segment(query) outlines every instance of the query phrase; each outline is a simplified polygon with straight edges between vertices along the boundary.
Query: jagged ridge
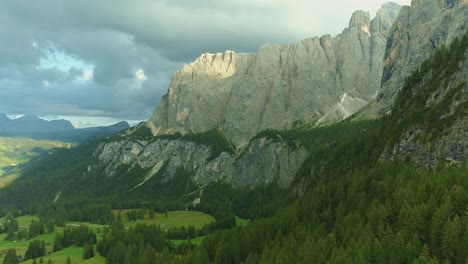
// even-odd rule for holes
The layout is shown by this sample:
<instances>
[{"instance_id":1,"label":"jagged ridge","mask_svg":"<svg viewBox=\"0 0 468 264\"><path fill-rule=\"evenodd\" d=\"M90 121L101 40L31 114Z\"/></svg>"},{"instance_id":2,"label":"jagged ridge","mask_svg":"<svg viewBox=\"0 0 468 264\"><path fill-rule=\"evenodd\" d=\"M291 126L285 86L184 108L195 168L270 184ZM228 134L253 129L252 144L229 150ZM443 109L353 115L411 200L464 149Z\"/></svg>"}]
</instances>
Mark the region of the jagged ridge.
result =
<instances>
[{"instance_id":1,"label":"jagged ridge","mask_svg":"<svg viewBox=\"0 0 468 264\"><path fill-rule=\"evenodd\" d=\"M232 51L214 54L204 54L195 61L175 73L168 92L162 99L148 123L155 135L176 133L201 132L216 128L223 132L240 147L257 133L266 129L289 129L299 122L324 124L341 120L359 109L375 96L379 88L383 66L382 60L385 48L387 32L397 15L400 8L397 4L385 4L371 22L368 12L356 11L350 20L349 27L336 37L328 35L306 39L297 43L284 46L269 43L260 48L257 54L239 54ZM340 101L346 93L345 97L355 103L350 106Z\"/></svg>"}]
</instances>

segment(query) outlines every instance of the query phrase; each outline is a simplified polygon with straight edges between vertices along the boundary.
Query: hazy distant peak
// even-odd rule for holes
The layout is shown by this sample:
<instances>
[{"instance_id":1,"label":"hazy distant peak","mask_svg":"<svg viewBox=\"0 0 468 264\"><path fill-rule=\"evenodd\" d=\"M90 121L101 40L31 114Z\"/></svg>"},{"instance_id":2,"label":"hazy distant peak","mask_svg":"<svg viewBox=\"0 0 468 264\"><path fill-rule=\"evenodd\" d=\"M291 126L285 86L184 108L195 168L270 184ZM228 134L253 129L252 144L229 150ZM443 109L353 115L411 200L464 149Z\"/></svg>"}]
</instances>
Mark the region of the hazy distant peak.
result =
<instances>
[{"instance_id":1,"label":"hazy distant peak","mask_svg":"<svg viewBox=\"0 0 468 264\"><path fill-rule=\"evenodd\" d=\"M353 13L351 18L350 19L348 28L352 29L355 28L357 29L368 28L370 24L370 16L369 12L361 11L363 10L358 10Z\"/></svg>"},{"instance_id":2,"label":"hazy distant peak","mask_svg":"<svg viewBox=\"0 0 468 264\"><path fill-rule=\"evenodd\" d=\"M17 119L20 120L41 120L38 116L32 115L25 115L19 118Z\"/></svg>"},{"instance_id":3,"label":"hazy distant peak","mask_svg":"<svg viewBox=\"0 0 468 264\"><path fill-rule=\"evenodd\" d=\"M383 4L382 3L381 9L378 11L383 10L391 10L400 9L401 7L401 5L397 3L393 2L388 2Z\"/></svg>"},{"instance_id":4,"label":"hazy distant peak","mask_svg":"<svg viewBox=\"0 0 468 264\"><path fill-rule=\"evenodd\" d=\"M397 18L402 6L396 3L392 2L388 2L388 3L383 4L381 8L377 11L376 17L372 20L371 27L371 32L377 32L384 33L384 34L388 32L393 24L393 23Z\"/></svg>"}]
</instances>

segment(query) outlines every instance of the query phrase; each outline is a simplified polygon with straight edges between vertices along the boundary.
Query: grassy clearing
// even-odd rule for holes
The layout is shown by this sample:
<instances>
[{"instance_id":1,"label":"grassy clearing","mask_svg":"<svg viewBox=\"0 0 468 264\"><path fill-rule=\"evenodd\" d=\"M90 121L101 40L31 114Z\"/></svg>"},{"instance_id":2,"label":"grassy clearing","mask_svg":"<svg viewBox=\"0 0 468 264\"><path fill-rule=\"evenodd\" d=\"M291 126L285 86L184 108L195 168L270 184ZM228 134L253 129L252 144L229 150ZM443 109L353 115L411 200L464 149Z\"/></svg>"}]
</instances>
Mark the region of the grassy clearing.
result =
<instances>
[{"instance_id":1,"label":"grassy clearing","mask_svg":"<svg viewBox=\"0 0 468 264\"><path fill-rule=\"evenodd\" d=\"M125 227L133 227L139 224L150 224L163 225L167 228L173 227L192 226L196 228L201 228L207 223L211 222L215 220L212 216L196 211L169 211L166 218L164 213L155 213L154 218L149 218L148 214L145 215L143 220L133 221L128 221L126 216L130 209L125 209L123 210L114 210L113 212L116 216L120 211L120 214L124 223Z\"/></svg>"},{"instance_id":2,"label":"grassy clearing","mask_svg":"<svg viewBox=\"0 0 468 264\"><path fill-rule=\"evenodd\" d=\"M245 225L249 224L250 220L241 218L241 217L236 216L235 219L236 217L236 226L245 226Z\"/></svg>"},{"instance_id":3,"label":"grassy clearing","mask_svg":"<svg viewBox=\"0 0 468 264\"><path fill-rule=\"evenodd\" d=\"M16 218L16 219L18 222L20 228L29 228L30 223L34 220L35 221L39 221L39 218L36 216L27 215L25 216L21 216ZM0 221L3 222L3 219Z\"/></svg>"},{"instance_id":4,"label":"grassy clearing","mask_svg":"<svg viewBox=\"0 0 468 264\"><path fill-rule=\"evenodd\" d=\"M24 255L29 244L32 240L20 241L9 241L5 240L6 234L1 234L0 237L0 260L3 259L3 258L9 248L16 248L17 254L20 255L24 256ZM48 244L52 245L54 240L55 234L56 233L50 233L52 234L47 234L41 235L35 238L35 239L44 240L48 245L46 250L51 251L52 247Z\"/></svg>"},{"instance_id":5,"label":"grassy clearing","mask_svg":"<svg viewBox=\"0 0 468 264\"><path fill-rule=\"evenodd\" d=\"M46 255L43 258L46 264L49 258L55 263L66 263L67 257L70 257L73 263L101 264L105 263L105 259L100 256L96 256L93 258L86 260L82 258L83 247L70 247L63 250ZM18 255L24 255L29 244L32 240L20 241L9 241L5 240L6 234L0 234L0 262L3 258L9 248L15 248ZM40 235L34 239L36 239L45 241L47 245L47 251L52 253L52 247L55 237L55 233L63 233L63 228L57 226L54 233ZM98 240L102 238L103 225L99 225L87 223L71 222L66 225L74 226L87 225L96 233ZM16 218L20 228L28 228L32 220L38 221L40 219L36 216L27 215ZM21 263L32 263L32 260L29 260ZM0 219L0 223L3 223L4 219Z\"/></svg>"},{"instance_id":6,"label":"grassy clearing","mask_svg":"<svg viewBox=\"0 0 468 264\"><path fill-rule=\"evenodd\" d=\"M164 224L166 228L174 227L193 226L200 228L206 223L214 221L212 216L196 211L169 211L166 218L164 213L155 213L154 218L149 218L148 214L145 215L144 220L134 221L128 221L126 215L129 210L120 210L121 215L126 228L133 227L139 224L153 224L160 225ZM96 256L85 261L82 257L83 247L69 247L57 252L49 254L43 257L46 264L50 257L53 263L66 263L67 256L71 258L72 263L93 264L101 264L105 263L105 259L95 252ZM9 248L16 248L18 255L24 255L29 243L32 240L20 241L9 241L5 240L6 234L0 234L0 261L3 260L4 256ZM66 226L75 226L86 225L96 233L98 241L102 238L104 225L94 224L86 222L67 222ZM63 232L63 228L57 226L54 233L40 235L34 239L44 240L48 246L46 250L52 252L52 247L55 237L55 233L59 233ZM20 228L28 228L32 220L38 221L40 219L36 216L27 215L16 218L19 224ZM191 239L191 243L199 246L205 237L199 237ZM176 246L188 241L186 240L171 240ZM235 218L237 222L248 222L245 219ZM29 260L21 263L31 264L33 260ZM113 213L117 215L119 210L114 210ZM0 224L5 220L2 217Z\"/></svg>"},{"instance_id":7,"label":"grassy clearing","mask_svg":"<svg viewBox=\"0 0 468 264\"><path fill-rule=\"evenodd\" d=\"M54 264L66 263L67 258L70 257L71 263L94 264L105 264L105 259L98 254L94 257L87 260L82 259L83 247L69 247L60 251L49 254L43 257L45 263L47 263L50 258ZM33 260L29 260L21 263L32 264ZM40 262L36 259L37 263Z\"/></svg>"},{"instance_id":8,"label":"grassy clearing","mask_svg":"<svg viewBox=\"0 0 468 264\"><path fill-rule=\"evenodd\" d=\"M200 236L202 237L198 237L190 240L193 245L200 245L206 236ZM175 245L179 245L183 243L187 243L189 241L187 240L171 240Z\"/></svg>"},{"instance_id":9,"label":"grassy clearing","mask_svg":"<svg viewBox=\"0 0 468 264\"><path fill-rule=\"evenodd\" d=\"M7 186L20 177L21 175L17 169L13 170L8 172L8 174L4 173L4 172L0 167L0 188Z\"/></svg>"},{"instance_id":10,"label":"grassy clearing","mask_svg":"<svg viewBox=\"0 0 468 264\"><path fill-rule=\"evenodd\" d=\"M53 263L66 263L67 257L71 257L72 263L102 264L105 263L105 259L96 252L96 256L90 259L86 260L82 259L83 247L69 247L60 251L49 254L43 257L46 264L50 257ZM4 239L7 234L0 234L0 261L3 259L8 249L12 248L16 249L18 255L24 256L27 248L31 240L21 241L8 241ZM55 232L53 233L41 235L35 238L36 239L45 241L47 245L47 251L52 252L52 247L55 237L55 233L63 232L63 228L57 227ZM29 260L21 263L31 264L34 260ZM35 217L29 216L32 220ZM26 219L28 218L24 217Z\"/></svg>"}]
</instances>

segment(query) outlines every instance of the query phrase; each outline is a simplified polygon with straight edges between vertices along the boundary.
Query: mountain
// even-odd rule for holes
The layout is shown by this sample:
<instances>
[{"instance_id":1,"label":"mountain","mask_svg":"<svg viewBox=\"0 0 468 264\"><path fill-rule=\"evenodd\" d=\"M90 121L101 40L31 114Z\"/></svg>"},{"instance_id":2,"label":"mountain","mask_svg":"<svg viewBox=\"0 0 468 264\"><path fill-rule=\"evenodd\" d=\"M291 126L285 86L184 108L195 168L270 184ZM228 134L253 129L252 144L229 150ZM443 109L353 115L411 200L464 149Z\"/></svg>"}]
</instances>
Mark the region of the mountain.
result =
<instances>
[{"instance_id":1,"label":"mountain","mask_svg":"<svg viewBox=\"0 0 468 264\"><path fill-rule=\"evenodd\" d=\"M344 109L350 113L365 105L355 103L356 98L370 101L379 89L380 79L385 80L383 59L387 59L401 40L395 36L405 35L407 39L418 39L421 33L411 28L419 23L407 24L401 22L407 12L418 14L424 13L428 7L415 0L412 7L407 7L397 16L398 5L385 4L372 21L366 12L358 11L353 14L347 29L334 38L328 36L308 39L292 45L282 46L268 44L261 48L258 54L238 54L231 52L216 55L204 54L193 63L185 66L175 74L168 92L147 122L113 135L86 149L86 157L75 163L77 176L100 182L90 192L79 190L88 196L121 193L136 193L160 187L182 175L185 182L190 182L201 190L214 182L222 182L236 189L255 188L270 184L285 188L303 188L308 174L329 163L328 158L349 165L349 160L338 158L340 152L347 153L342 147L359 143L357 160L361 164L390 160L403 160L417 167L433 168L445 162L463 165L466 159L466 138L464 134L465 112L466 95L463 84L466 79L466 65L463 60L450 61L446 51L441 51L443 59L429 53L415 69L421 68L411 91L404 94L397 102L395 114L376 121L342 122L330 127L312 128L345 117L337 114L335 110ZM451 5L431 5L432 14L458 16L466 6L453 1ZM396 56L393 72L402 72L408 65L404 63L410 56ZM432 70L438 62L448 66L442 78ZM440 108L441 103L450 112L438 111L446 114L426 116L420 113L431 113ZM63 166L50 166L48 170L60 175ZM434 21L452 21L433 16ZM66 194L75 197L74 190L69 190ZM429 79L434 87L425 88ZM338 151L332 156L322 155L333 151ZM62 186L51 193L63 192ZM390 25L395 17L399 23ZM386 34L392 42L386 44ZM457 46L465 47L463 40ZM437 133L426 132L436 128ZM270 115L272 122L265 122ZM425 54L422 50L414 54ZM288 93L281 93L288 87ZM450 48L450 53L458 54Z\"/></svg>"},{"instance_id":2,"label":"mountain","mask_svg":"<svg viewBox=\"0 0 468 264\"><path fill-rule=\"evenodd\" d=\"M468 119L468 86L467 82L468 70L468 30L464 35L454 38L448 46L443 45L427 59L409 76L396 97L392 112L388 117L387 137L391 139L387 146L382 158L386 160L397 159L403 159L416 167L435 168L441 164L454 164L458 166L466 166L468 162L468 133L467 129Z\"/></svg>"},{"instance_id":3,"label":"mountain","mask_svg":"<svg viewBox=\"0 0 468 264\"><path fill-rule=\"evenodd\" d=\"M385 52L381 87L378 92L377 99L368 106L360 115L368 118L370 117L375 118L389 113L392 107L398 93L411 73L417 69L423 61L430 57L434 50L444 45L449 45L454 38L462 36L468 26L468 2L463 0L417 0L412 2L412 5L403 7L388 35L387 46Z\"/></svg>"},{"instance_id":4,"label":"mountain","mask_svg":"<svg viewBox=\"0 0 468 264\"><path fill-rule=\"evenodd\" d=\"M85 132L99 132L112 134L118 132L122 130L128 129L130 127L127 121L122 121L115 124L108 126L92 127L79 129L80 131Z\"/></svg>"},{"instance_id":5,"label":"mountain","mask_svg":"<svg viewBox=\"0 0 468 264\"><path fill-rule=\"evenodd\" d=\"M258 219L248 226L216 233L204 241L201 248L207 252L210 261L219 262L274 263L337 263L465 263L468 259L468 254L463 250L468 240L468 214L467 210L468 140L466 126L468 119L467 79L468 31L456 37L446 46L442 44L412 72L397 93L391 114L379 119L377 127L369 127L361 131L362 138L350 136L348 142L337 137L338 146L332 146L305 161L304 175L308 180L304 193L292 204L278 211L275 215L265 219Z\"/></svg>"},{"instance_id":6,"label":"mountain","mask_svg":"<svg viewBox=\"0 0 468 264\"><path fill-rule=\"evenodd\" d=\"M93 140L106 137L112 135L121 131L129 128L130 126L127 121L122 121L115 124L108 126L92 127L76 129L65 133L58 133L50 134L49 137L60 140L70 142L81 142Z\"/></svg>"},{"instance_id":7,"label":"mountain","mask_svg":"<svg viewBox=\"0 0 468 264\"><path fill-rule=\"evenodd\" d=\"M110 126L102 127L95 127L80 129L75 129L69 120L53 120L49 121L41 119L36 116L26 115L16 119L10 119L4 114L0 114L0 136L15 136L28 137L36 139L43 139L58 140L70 142L81 142L102 137L108 136L130 127L127 122L123 121Z\"/></svg>"},{"instance_id":8,"label":"mountain","mask_svg":"<svg viewBox=\"0 0 468 264\"><path fill-rule=\"evenodd\" d=\"M0 113L0 125L3 125L4 124L10 120L7 116L7 115Z\"/></svg>"},{"instance_id":9,"label":"mountain","mask_svg":"<svg viewBox=\"0 0 468 264\"><path fill-rule=\"evenodd\" d=\"M69 151L63 150L34 160L24 168L24 176L0 191L0 213L12 208L28 213L54 214L54 209L68 212L68 219L101 223L113 208L154 208L161 211L185 208L193 208L215 215L217 220L233 213L253 220L249 225L209 233L195 250L205 251L210 263L276 263L309 263L312 258L320 263L389 263L438 263L442 260L451 263L465 263L468 257L462 246L468 238L466 206L468 202L467 187L466 132L458 126L467 121L466 64L468 41L468 32L445 47L441 46L413 72L400 90L391 115L372 121L343 121L337 124L316 128L305 127L282 131L265 131L252 138L249 148L238 152L218 130L187 134L153 136L147 126L143 124L107 138L104 142L85 144ZM291 180L279 188L274 185L282 182L271 178L272 170L298 160L281 161L284 157L301 151L305 151L305 158ZM138 253L122 248L117 252L120 243L134 243L134 236L116 236L113 227L103 242L109 250L100 252L108 259L125 258L114 252ZM249 162L238 162L235 170L257 168L256 173L249 175L244 186L235 185L237 174L222 173L223 161L230 156ZM193 259L193 254L177 253L165 254L164 262L177 263L182 259ZM437 168L432 170L418 169L428 155L437 156ZM197 178L196 170L205 170L222 175L204 182ZM250 186L259 179L263 182L263 186ZM446 162L448 156L461 161ZM178 165L170 176L171 164ZM273 164L269 171L262 168L267 164ZM450 147L452 139L460 140Z\"/></svg>"},{"instance_id":10,"label":"mountain","mask_svg":"<svg viewBox=\"0 0 468 264\"><path fill-rule=\"evenodd\" d=\"M169 89L149 121L97 141L87 143L70 150L61 149L38 157L22 167L23 176L0 190L0 216L13 209L24 214L56 215L55 219L100 223L112 221L111 209L136 208L160 210L195 209L214 215L216 221L205 234L200 246L192 246L189 234L187 245L175 246L169 243L150 244L155 236L134 235L151 229L141 226L126 230L116 221L96 248L110 262L126 263L127 258L143 264L159 256L164 263L193 263L198 259L202 263L415 263L467 263L466 247L468 239L468 133L468 85L468 32L460 28L456 21L466 23L466 1L414 1L411 7L404 7L393 25L387 23L394 14L390 4L385 6L371 22L365 12L354 12L348 29L336 37L313 38L288 46L267 45L257 54L206 54L176 73ZM381 59L379 78L371 74L380 59L365 55L380 43L369 44L375 33L386 44ZM247 226L234 228L236 216L253 219ZM446 33L441 42L428 50L427 40ZM340 47L347 44L349 54L363 44L353 56L346 56ZM137 245L144 245L149 258L142 257ZM318 59L310 60L306 52L314 51ZM354 118L336 122L356 110ZM334 78L333 84L325 83L327 73ZM313 48L314 41L323 45L322 50ZM381 76L382 87L372 88ZM352 83L364 85L347 90ZM380 95L366 106L376 93ZM165 232L159 229L163 241Z\"/></svg>"},{"instance_id":11,"label":"mountain","mask_svg":"<svg viewBox=\"0 0 468 264\"><path fill-rule=\"evenodd\" d=\"M36 116L26 115L22 117L15 119L10 119L5 115L0 116L0 133L5 134L16 134L20 135L31 134L36 134L58 132L70 131L74 130L74 128L70 121L64 120L58 120L48 121L41 119Z\"/></svg>"},{"instance_id":12,"label":"mountain","mask_svg":"<svg viewBox=\"0 0 468 264\"><path fill-rule=\"evenodd\" d=\"M257 54L247 54L230 51L213 54L206 53L197 58L195 62L185 66L174 74L168 93L162 99L148 123L154 135L180 133L185 134L190 132L198 133L217 128L237 145L244 145L251 138L261 131L268 129L288 129L304 123L325 124L339 121L355 112L372 100L380 87L387 34L400 9L400 5L389 3L382 6L375 18L371 20L369 14L362 11L356 11L351 17L348 28L334 38L329 35L311 38L289 45L266 44L260 48Z\"/></svg>"},{"instance_id":13,"label":"mountain","mask_svg":"<svg viewBox=\"0 0 468 264\"><path fill-rule=\"evenodd\" d=\"M337 140L332 136L347 138L346 130L360 131L368 126L348 124L339 126L346 131L336 131L336 127L315 132L313 138L308 132L312 127L343 118L334 110L343 109L350 113L359 109L378 92L384 66L382 61L396 43L387 43L384 36L390 31L394 35L404 34L400 32L420 33L398 24L391 26L391 20L397 17L398 5L386 4L371 22L368 14L361 11L355 12L350 20L349 27L336 37L311 38L292 45L282 46L269 44L261 48L258 54L238 54L231 52L216 55L204 54L193 63L185 66L175 74L167 95L163 98L148 122L108 138L94 149L83 173L98 177L122 180L121 187L128 190L161 181L165 182L175 178L181 170L190 175L190 180L200 188L216 181L222 181L235 188L253 188L272 183L286 189L299 181L297 175L304 172L304 167L320 146L325 149L335 145ZM452 128L456 135L447 150L447 158L460 163L467 157L463 152L450 150L464 143L458 124ZM405 155L389 155L385 153L398 148L398 141L391 143L386 146L373 150L372 156L382 160L399 159ZM433 154L433 149L426 146L413 160L419 160ZM400 127L395 121L386 131L393 131L393 137L401 136L399 142L405 142L401 131L394 131L394 127ZM432 168L438 164L437 159L427 162L417 161L416 165ZM428 7L415 3L410 9L419 14ZM464 80L465 72L463 67L456 75L458 80ZM319 116L313 109L320 106L326 109ZM288 85L292 89L286 94L279 91ZM398 57L395 62L396 67L405 67ZM439 98L445 98L445 89L439 89ZM365 98L362 104L355 103L356 98ZM288 101L288 109L279 107ZM264 122L271 114L273 122ZM115 188L101 183L102 188ZM457 14L461 11L453 11L464 6L450 9ZM439 136L439 142L449 142ZM447 6L436 6L445 11ZM408 107L401 107L402 111L408 111ZM400 12L398 22L404 17ZM339 102L332 102L335 95ZM428 108L433 106L427 100ZM443 16L445 12L435 12Z\"/></svg>"}]
</instances>

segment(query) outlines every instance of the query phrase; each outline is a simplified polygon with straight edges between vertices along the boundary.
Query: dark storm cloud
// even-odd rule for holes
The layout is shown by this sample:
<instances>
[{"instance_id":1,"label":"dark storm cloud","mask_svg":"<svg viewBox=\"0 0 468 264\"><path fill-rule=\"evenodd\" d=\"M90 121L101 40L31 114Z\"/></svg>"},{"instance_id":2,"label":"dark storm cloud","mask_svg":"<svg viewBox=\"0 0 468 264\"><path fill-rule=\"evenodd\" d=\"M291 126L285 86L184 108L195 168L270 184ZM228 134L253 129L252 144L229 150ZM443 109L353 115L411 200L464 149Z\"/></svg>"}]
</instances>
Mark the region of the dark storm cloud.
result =
<instances>
[{"instance_id":1,"label":"dark storm cloud","mask_svg":"<svg viewBox=\"0 0 468 264\"><path fill-rule=\"evenodd\" d=\"M183 0L43 0L39 1L21 0L2 0L0 4L0 41L2 45L0 52L0 113L29 113L43 115L107 116L122 119L147 119L168 87L172 73L184 64L190 62L203 52L219 52L229 49L241 52L255 52L263 42L287 43L318 34L331 33L336 34L345 26L352 11L350 4L355 0L337 0L319 4L303 0L284 1L280 0L205 0L201 1ZM342 18L327 22L319 15L328 12L334 17ZM374 5L381 1L368 1ZM69 60L62 62L64 56Z\"/></svg>"}]
</instances>

